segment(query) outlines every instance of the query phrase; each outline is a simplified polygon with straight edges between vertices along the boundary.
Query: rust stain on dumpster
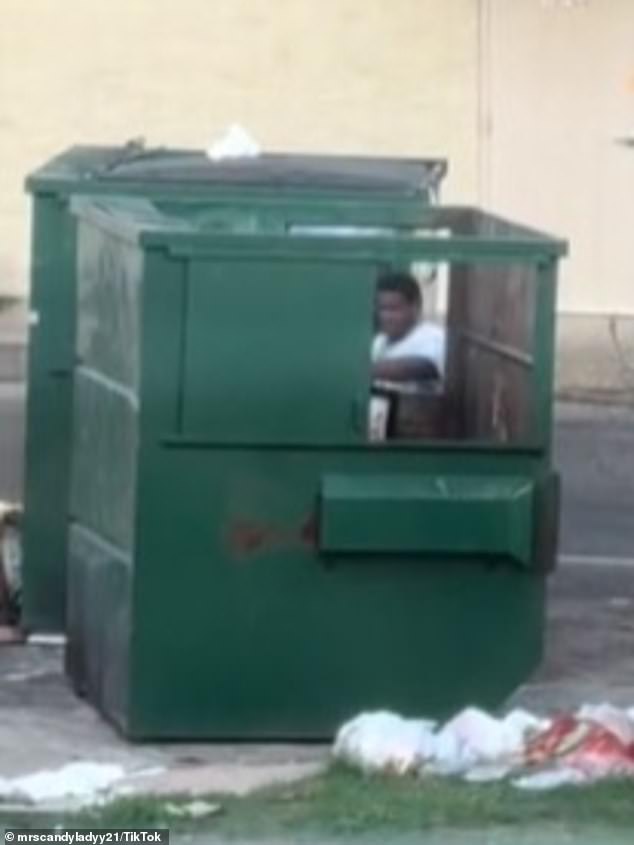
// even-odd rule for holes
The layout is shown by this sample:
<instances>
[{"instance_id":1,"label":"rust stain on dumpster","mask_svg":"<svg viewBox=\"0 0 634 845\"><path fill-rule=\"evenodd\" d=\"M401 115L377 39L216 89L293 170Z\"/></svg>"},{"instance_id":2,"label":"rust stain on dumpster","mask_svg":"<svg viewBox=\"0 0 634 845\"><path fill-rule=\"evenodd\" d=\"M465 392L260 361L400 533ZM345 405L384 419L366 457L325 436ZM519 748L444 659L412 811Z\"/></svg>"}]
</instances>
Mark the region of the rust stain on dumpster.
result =
<instances>
[{"instance_id":1,"label":"rust stain on dumpster","mask_svg":"<svg viewBox=\"0 0 634 845\"><path fill-rule=\"evenodd\" d=\"M237 559L242 559L273 550L289 549L303 547L315 547L317 536L317 519L315 513L310 513L299 526L290 528L272 525L251 519L237 519L232 522L227 532L227 545L233 556Z\"/></svg>"}]
</instances>

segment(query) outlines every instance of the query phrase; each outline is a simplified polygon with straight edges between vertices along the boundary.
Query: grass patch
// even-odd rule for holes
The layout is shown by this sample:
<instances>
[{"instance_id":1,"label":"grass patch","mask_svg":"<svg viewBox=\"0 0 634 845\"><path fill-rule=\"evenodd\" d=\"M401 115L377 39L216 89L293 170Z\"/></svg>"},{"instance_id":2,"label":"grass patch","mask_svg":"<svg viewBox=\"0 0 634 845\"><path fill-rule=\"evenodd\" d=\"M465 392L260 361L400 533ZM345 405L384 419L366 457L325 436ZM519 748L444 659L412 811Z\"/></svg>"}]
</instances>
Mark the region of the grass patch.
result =
<instances>
[{"instance_id":1,"label":"grass patch","mask_svg":"<svg viewBox=\"0 0 634 845\"><path fill-rule=\"evenodd\" d=\"M257 838L296 833L323 835L352 835L373 832L406 833L443 828L470 829L489 827L562 825L575 827L604 826L614 828L634 826L634 783L622 781L583 787L562 788L548 793L524 793L504 784L474 785L444 780L393 779L380 777L365 778L340 768L334 768L326 774L293 786L263 790L247 797L209 796L223 805L223 814L206 820L192 821L170 818L164 810L165 800L151 798L119 800L105 807L55 820L67 827L106 827L135 828L165 826L172 830L209 831L219 836ZM28 826L44 826L43 818L28 819ZM0 809L0 821L9 824Z\"/></svg>"}]
</instances>

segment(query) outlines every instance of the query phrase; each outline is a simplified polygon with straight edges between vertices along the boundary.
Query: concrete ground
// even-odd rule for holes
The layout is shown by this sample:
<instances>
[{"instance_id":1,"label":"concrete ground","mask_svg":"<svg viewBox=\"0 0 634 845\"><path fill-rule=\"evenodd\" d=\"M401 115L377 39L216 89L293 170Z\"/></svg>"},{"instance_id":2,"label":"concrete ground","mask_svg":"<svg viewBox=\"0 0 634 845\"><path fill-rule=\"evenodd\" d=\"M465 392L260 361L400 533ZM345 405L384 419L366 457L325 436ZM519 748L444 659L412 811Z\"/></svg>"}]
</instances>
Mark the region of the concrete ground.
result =
<instances>
[{"instance_id":1,"label":"concrete ground","mask_svg":"<svg viewBox=\"0 0 634 845\"><path fill-rule=\"evenodd\" d=\"M546 658L541 668L528 685L518 691L509 704L545 711L573 708L582 703L601 703L607 701L619 706L634 706L634 566L627 564L610 564L605 562L563 564L551 583L549 599Z\"/></svg>"},{"instance_id":2,"label":"concrete ground","mask_svg":"<svg viewBox=\"0 0 634 845\"><path fill-rule=\"evenodd\" d=\"M43 769L55 769L73 761L88 761L119 764L129 773L158 768L170 769L170 781L166 786L163 775L152 783L156 791L207 793L214 791L241 793L268 783L295 779L313 773L316 765L325 759L326 749L314 746L186 744L180 743L132 745L126 742L90 707L72 693L63 674L63 649L59 646L12 645L0 649L0 777L15 777Z\"/></svg>"}]
</instances>

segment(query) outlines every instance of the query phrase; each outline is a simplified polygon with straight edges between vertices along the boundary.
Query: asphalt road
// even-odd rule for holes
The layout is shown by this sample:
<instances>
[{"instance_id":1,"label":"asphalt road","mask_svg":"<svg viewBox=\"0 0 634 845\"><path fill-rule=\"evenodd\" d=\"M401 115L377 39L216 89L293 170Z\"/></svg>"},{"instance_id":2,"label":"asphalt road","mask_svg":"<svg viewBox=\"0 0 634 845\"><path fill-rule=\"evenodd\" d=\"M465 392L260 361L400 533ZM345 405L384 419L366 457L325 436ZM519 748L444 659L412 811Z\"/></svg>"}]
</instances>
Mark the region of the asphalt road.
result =
<instances>
[{"instance_id":1,"label":"asphalt road","mask_svg":"<svg viewBox=\"0 0 634 845\"><path fill-rule=\"evenodd\" d=\"M563 480L563 507L560 549L564 556L634 558L634 403L630 408L564 404L558 405L555 445L555 455ZM0 382L0 499L20 499L22 485L23 411L24 391L21 385Z\"/></svg>"},{"instance_id":2,"label":"asphalt road","mask_svg":"<svg viewBox=\"0 0 634 845\"><path fill-rule=\"evenodd\" d=\"M564 555L628 558L634 559L634 403L629 407L562 405L558 406L555 449L556 461L562 474L563 498L561 538L560 548Z\"/></svg>"}]
</instances>

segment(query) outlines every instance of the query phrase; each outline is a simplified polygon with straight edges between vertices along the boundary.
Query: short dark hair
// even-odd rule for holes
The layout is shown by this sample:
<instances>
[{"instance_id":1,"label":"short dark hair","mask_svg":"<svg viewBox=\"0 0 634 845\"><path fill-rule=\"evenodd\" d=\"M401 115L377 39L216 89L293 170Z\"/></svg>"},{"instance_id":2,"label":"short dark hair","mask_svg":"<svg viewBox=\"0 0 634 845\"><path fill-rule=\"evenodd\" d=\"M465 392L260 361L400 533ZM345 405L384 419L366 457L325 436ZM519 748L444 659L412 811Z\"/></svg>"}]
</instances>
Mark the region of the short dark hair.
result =
<instances>
[{"instance_id":1,"label":"short dark hair","mask_svg":"<svg viewBox=\"0 0 634 845\"><path fill-rule=\"evenodd\" d=\"M422 296L420 288L414 277L409 273L402 271L390 271L381 273L378 279L377 288L377 292L392 292L400 294L409 305L422 307Z\"/></svg>"}]
</instances>

